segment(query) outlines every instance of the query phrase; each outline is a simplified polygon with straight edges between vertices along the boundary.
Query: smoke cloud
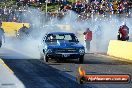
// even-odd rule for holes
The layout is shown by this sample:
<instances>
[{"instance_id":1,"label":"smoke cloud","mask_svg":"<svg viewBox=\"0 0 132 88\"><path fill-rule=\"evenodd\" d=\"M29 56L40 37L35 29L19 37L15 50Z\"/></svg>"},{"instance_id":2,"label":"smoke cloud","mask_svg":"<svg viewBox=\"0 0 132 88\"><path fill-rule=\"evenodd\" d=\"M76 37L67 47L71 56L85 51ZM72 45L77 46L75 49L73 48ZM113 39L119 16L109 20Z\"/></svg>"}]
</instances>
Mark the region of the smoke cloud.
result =
<instances>
[{"instance_id":1,"label":"smoke cloud","mask_svg":"<svg viewBox=\"0 0 132 88\"><path fill-rule=\"evenodd\" d=\"M98 16L97 15L92 17L87 20L83 21L78 21L77 22L78 16L76 13L72 11L68 11L65 16L61 19L56 17L50 17L52 16L47 15L43 12L42 12L38 9L34 9L28 8L28 11L23 13L22 14L22 18L20 19L23 19L30 23L31 25L31 35L33 35L33 37L31 37L25 40L16 40L16 38L10 38L6 39L8 40L5 45L6 47L10 47L15 50L19 52L32 58L39 59L39 55L38 46L41 40L45 33L55 31L61 31L74 32L77 36L79 39L80 43L81 43L85 46L84 38L83 36L83 32L87 29L85 28L90 28L90 29L93 33L93 38L91 42L91 52L96 53L96 52L101 53L105 53L107 52L107 48L110 40L117 40L118 30L119 26L123 23L121 22L126 22L126 24L130 29L130 39L132 35L132 31L131 33L132 28L131 24L132 22L132 18L120 17L116 15L110 15L106 17ZM67 25L66 27L62 27L57 25Z\"/></svg>"}]
</instances>

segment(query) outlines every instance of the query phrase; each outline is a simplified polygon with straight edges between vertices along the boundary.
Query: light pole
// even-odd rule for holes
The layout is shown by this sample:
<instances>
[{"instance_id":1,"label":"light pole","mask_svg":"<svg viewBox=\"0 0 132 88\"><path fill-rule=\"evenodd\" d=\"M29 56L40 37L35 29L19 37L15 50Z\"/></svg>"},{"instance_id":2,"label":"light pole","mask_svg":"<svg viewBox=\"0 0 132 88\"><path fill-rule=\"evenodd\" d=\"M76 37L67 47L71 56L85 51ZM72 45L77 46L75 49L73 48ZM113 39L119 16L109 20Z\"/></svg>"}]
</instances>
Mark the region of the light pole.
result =
<instances>
[{"instance_id":1,"label":"light pole","mask_svg":"<svg viewBox=\"0 0 132 88\"><path fill-rule=\"evenodd\" d=\"M47 13L47 4L48 0L46 0L46 15Z\"/></svg>"},{"instance_id":2,"label":"light pole","mask_svg":"<svg viewBox=\"0 0 132 88\"><path fill-rule=\"evenodd\" d=\"M46 11L45 14L45 22L47 19L47 4L48 0L46 0L45 3L46 4L45 11Z\"/></svg>"}]
</instances>

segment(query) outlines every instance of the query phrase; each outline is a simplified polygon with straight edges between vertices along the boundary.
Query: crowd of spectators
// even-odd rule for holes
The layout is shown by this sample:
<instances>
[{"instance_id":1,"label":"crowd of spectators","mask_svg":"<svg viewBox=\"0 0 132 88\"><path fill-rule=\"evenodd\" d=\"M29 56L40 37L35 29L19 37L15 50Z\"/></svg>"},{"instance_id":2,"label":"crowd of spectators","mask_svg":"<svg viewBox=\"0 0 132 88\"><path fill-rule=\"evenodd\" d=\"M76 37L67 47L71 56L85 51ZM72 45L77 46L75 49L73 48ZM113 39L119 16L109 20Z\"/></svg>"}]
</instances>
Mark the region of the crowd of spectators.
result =
<instances>
[{"instance_id":1,"label":"crowd of spectators","mask_svg":"<svg viewBox=\"0 0 132 88\"><path fill-rule=\"evenodd\" d=\"M129 14L130 6L131 6L129 2L130 1L125 0L117 1L118 0L113 0L113 2L108 2L110 1L104 0L100 1L100 2L96 0L89 2L83 1L81 0L80 2L80 0L74 3L67 3L67 0L58 0L58 5L59 3L60 7L57 13L55 12L51 13L53 12L50 12L52 16L57 15L55 14L59 15L58 14L60 15L58 16L62 18L64 14L64 12L66 12L68 10L72 10L79 14L85 13L88 14L97 14L104 15L109 13L110 14L122 14L124 13L128 15ZM5 7L0 7L0 18L2 18L2 20L7 21L14 21L18 20L17 17L19 14L17 15L13 13L15 12L16 14L16 9L12 8L14 7L9 7L3 6ZM84 18L85 19L88 17ZM83 17L85 17L84 15Z\"/></svg>"},{"instance_id":2,"label":"crowd of spectators","mask_svg":"<svg viewBox=\"0 0 132 88\"><path fill-rule=\"evenodd\" d=\"M78 13L83 13L81 12L88 13L92 13L105 14L107 12L113 14L115 14L120 13L118 14L127 13L128 15L130 7L130 3L127 1L120 1L114 0L113 2L105 1L98 2L98 1L87 2L77 1L76 3L68 4L61 4L59 11L64 11L69 10L69 9L74 11Z\"/></svg>"},{"instance_id":3,"label":"crowd of spectators","mask_svg":"<svg viewBox=\"0 0 132 88\"><path fill-rule=\"evenodd\" d=\"M77 21L81 21L86 20L90 18L94 15L100 15L104 17L107 16L111 16L111 14L119 14L119 16L122 16L122 14L128 17L130 17L130 10L131 6L130 2L126 1L120 1L114 0L113 2L105 1L107 0L103 1L97 2L99 1L86 2L78 1L74 3L68 4L70 3L59 2L61 3L58 12L56 12L50 13L50 16L57 17L61 17L61 18L65 15L68 10L71 10L77 13L78 15Z\"/></svg>"},{"instance_id":4,"label":"crowd of spectators","mask_svg":"<svg viewBox=\"0 0 132 88\"><path fill-rule=\"evenodd\" d=\"M2 7L1 5L0 10L0 17L2 20L6 20L6 18L8 15L9 14L12 12L12 7L8 8L6 6Z\"/></svg>"},{"instance_id":5,"label":"crowd of spectators","mask_svg":"<svg viewBox=\"0 0 132 88\"><path fill-rule=\"evenodd\" d=\"M3 21L8 21L6 22L11 21L9 22L13 21L14 21L14 22L18 20L19 17L17 17L21 15L20 14L26 9L24 7L17 9L12 7L8 7L4 6L3 8L1 5L0 10L0 19Z\"/></svg>"}]
</instances>

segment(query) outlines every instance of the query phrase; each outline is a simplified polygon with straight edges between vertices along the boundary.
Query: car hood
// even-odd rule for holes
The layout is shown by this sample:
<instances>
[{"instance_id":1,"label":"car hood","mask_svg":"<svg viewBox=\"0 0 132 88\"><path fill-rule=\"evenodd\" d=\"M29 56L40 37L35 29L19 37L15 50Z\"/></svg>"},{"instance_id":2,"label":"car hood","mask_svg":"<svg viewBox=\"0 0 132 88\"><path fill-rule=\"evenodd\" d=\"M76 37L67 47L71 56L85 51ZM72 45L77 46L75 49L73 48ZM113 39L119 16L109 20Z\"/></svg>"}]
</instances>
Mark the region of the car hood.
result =
<instances>
[{"instance_id":1,"label":"car hood","mask_svg":"<svg viewBox=\"0 0 132 88\"><path fill-rule=\"evenodd\" d=\"M73 48L84 48L83 45L79 44L81 43L75 42L70 42L66 40L57 40L57 42L50 42L46 43L47 47L50 48L70 48L68 47Z\"/></svg>"}]
</instances>

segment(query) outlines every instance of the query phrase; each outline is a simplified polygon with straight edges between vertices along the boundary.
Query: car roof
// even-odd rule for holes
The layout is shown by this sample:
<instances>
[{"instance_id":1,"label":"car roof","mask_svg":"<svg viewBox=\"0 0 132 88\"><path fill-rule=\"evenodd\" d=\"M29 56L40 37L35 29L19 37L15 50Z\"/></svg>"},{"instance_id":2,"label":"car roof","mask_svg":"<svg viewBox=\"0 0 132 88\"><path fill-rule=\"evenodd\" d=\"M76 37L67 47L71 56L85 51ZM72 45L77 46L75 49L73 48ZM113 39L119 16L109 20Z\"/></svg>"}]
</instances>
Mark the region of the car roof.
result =
<instances>
[{"instance_id":1,"label":"car roof","mask_svg":"<svg viewBox=\"0 0 132 88\"><path fill-rule=\"evenodd\" d=\"M75 33L67 32L51 32L49 33L46 34L73 34Z\"/></svg>"}]
</instances>

